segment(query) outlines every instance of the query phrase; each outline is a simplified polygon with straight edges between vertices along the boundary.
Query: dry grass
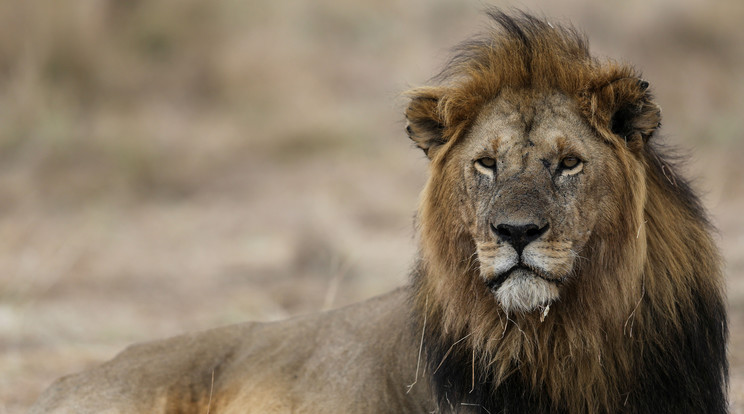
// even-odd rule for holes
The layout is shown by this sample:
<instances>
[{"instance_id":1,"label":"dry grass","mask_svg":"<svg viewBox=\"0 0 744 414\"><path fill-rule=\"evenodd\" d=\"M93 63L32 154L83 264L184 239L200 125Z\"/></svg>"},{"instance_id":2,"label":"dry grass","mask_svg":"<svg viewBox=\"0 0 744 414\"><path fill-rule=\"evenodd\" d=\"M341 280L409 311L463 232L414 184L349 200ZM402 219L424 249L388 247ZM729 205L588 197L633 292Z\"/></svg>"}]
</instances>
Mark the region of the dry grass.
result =
<instances>
[{"instance_id":1,"label":"dry grass","mask_svg":"<svg viewBox=\"0 0 744 414\"><path fill-rule=\"evenodd\" d=\"M426 169L422 154L412 149L403 132L401 91L424 82L444 62L447 48L484 24L481 1L308 1L164 0L138 1L93 0L27 1L0 0L0 249L0 413L21 413L52 379L106 359L129 343L249 319L275 319L359 300L403 284L414 252L411 218ZM554 6L525 1L526 8L578 24L587 31L596 52L635 62L655 89L664 111L666 136L695 150L690 168L717 223L729 281L733 413L744 413L744 196L743 174L744 45L744 3L734 0L711 3L700 0L609 3L569 0Z\"/></svg>"}]
</instances>

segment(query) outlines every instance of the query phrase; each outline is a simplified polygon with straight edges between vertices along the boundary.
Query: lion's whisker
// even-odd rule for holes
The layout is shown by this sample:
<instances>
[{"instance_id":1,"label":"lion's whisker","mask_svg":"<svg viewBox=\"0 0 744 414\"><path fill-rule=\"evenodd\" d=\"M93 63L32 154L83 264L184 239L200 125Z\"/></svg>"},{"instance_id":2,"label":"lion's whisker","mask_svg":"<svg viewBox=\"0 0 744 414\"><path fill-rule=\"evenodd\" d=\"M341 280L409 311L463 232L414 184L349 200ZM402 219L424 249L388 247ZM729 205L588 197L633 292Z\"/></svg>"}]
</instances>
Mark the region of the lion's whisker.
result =
<instances>
[{"instance_id":1,"label":"lion's whisker","mask_svg":"<svg viewBox=\"0 0 744 414\"><path fill-rule=\"evenodd\" d=\"M436 373L443 364L455 346L472 335L472 332L464 337L453 343L445 354L437 367L432 374L432 375Z\"/></svg>"},{"instance_id":2,"label":"lion's whisker","mask_svg":"<svg viewBox=\"0 0 744 414\"><path fill-rule=\"evenodd\" d=\"M572 257L576 258L577 259L581 259L587 261L589 259L578 254L575 250L571 249L570 249L568 250Z\"/></svg>"},{"instance_id":3,"label":"lion's whisker","mask_svg":"<svg viewBox=\"0 0 744 414\"><path fill-rule=\"evenodd\" d=\"M623 327L623 334L624 334L629 321L633 318L630 328L629 333L629 337L632 338L632 332L635 319L634 315L639 307L645 295L645 274L643 274L641 281L641 295L636 305L628 317Z\"/></svg>"},{"instance_id":4,"label":"lion's whisker","mask_svg":"<svg viewBox=\"0 0 744 414\"><path fill-rule=\"evenodd\" d=\"M423 347L424 338L426 327L427 320L428 298L428 294L425 299L424 313L424 317L421 337L419 350L418 352L418 356L415 375L414 382L407 386L408 388L406 394L410 393L411 390L416 383L417 383L422 353Z\"/></svg>"},{"instance_id":5,"label":"lion's whisker","mask_svg":"<svg viewBox=\"0 0 744 414\"><path fill-rule=\"evenodd\" d=\"M507 320L511 321L518 330L524 337L527 342L530 343L532 343L531 342L527 335L521 328L517 323L517 322L510 318L508 314L506 314Z\"/></svg>"},{"instance_id":6,"label":"lion's whisker","mask_svg":"<svg viewBox=\"0 0 744 414\"><path fill-rule=\"evenodd\" d=\"M470 406L477 407L485 411L486 413L491 414L491 412L482 405L481 404L467 403L462 403L459 405L464 406Z\"/></svg>"},{"instance_id":7,"label":"lion's whisker","mask_svg":"<svg viewBox=\"0 0 744 414\"><path fill-rule=\"evenodd\" d=\"M475 388L475 359L476 361L475 352L475 348L473 348L472 353L472 364L471 362L472 374L471 381L472 385L471 389L469 393L473 392Z\"/></svg>"},{"instance_id":8,"label":"lion's whisker","mask_svg":"<svg viewBox=\"0 0 744 414\"><path fill-rule=\"evenodd\" d=\"M212 369L211 376L211 383L209 397L207 407L206 414L209 414L211 409L211 405L213 392L214 386L214 379L215 371L216 370Z\"/></svg>"}]
</instances>

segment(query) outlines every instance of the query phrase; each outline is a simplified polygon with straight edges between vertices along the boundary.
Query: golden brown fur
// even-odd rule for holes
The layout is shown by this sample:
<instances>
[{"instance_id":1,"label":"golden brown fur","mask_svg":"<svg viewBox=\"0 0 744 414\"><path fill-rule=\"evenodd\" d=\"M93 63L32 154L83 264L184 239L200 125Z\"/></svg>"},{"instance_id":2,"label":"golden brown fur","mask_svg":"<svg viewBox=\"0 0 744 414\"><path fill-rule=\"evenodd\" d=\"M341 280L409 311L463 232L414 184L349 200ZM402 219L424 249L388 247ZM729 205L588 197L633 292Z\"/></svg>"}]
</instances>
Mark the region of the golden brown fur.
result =
<instances>
[{"instance_id":1,"label":"golden brown fur","mask_svg":"<svg viewBox=\"0 0 744 414\"><path fill-rule=\"evenodd\" d=\"M655 138L661 112L650 96L648 85L630 66L590 57L585 41L578 33L522 14L515 17L492 11L497 27L481 38L464 43L433 86L412 90L407 114L409 135L431 160L430 174L418 212L420 252L410 287L346 309L272 324L247 324L134 347L102 367L61 380L43 395L32 412L239 412L388 412L631 413L726 412L726 325L719 258L698 200L666 160Z\"/></svg>"}]
</instances>

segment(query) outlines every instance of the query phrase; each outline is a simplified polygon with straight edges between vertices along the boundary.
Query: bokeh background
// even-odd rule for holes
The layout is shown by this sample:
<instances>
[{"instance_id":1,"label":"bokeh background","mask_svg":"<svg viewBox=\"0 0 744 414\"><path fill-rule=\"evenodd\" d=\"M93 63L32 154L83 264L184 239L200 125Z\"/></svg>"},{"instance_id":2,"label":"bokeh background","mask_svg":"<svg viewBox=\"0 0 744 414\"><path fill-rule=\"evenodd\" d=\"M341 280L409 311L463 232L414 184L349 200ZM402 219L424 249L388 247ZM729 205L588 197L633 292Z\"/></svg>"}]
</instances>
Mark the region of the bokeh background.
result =
<instances>
[{"instance_id":1,"label":"bokeh background","mask_svg":"<svg viewBox=\"0 0 744 414\"><path fill-rule=\"evenodd\" d=\"M422 84L442 66L452 45L487 26L481 0L295 0L0 0L0 413L22 413L54 378L107 360L130 343L247 320L274 320L352 303L405 283L415 250L412 219L427 167L423 155L413 148L403 132L404 89ZM589 35L594 53L633 62L649 80L664 111L664 136L691 156L686 168L712 215L725 261L731 322L732 413L744 413L744 29L744 1L564 0L557 2L494 3L503 7L518 7L578 25Z\"/></svg>"}]
</instances>

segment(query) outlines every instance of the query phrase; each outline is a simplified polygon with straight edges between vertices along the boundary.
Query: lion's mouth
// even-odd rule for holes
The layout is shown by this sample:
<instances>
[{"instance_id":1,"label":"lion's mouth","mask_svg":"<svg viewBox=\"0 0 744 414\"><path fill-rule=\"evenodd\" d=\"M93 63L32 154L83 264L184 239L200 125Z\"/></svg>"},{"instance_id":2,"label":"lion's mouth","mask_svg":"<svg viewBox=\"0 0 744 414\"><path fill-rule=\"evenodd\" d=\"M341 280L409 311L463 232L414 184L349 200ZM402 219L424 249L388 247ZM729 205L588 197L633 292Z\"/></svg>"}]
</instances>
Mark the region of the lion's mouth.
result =
<instances>
[{"instance_id":1,"label":"lion's mouth","mask_svg":"<svg viewBox=\"0 0 744 414\"><path fill-rule=\"evenodd\" d=\"M507 313L520 312L529 312L546 307L559 298L560 292L559 288L564 278L557 278L522 263L519 263L486 283L500 305Z\"/></svg>"},{"instance_id":2,"label":"lion's mouth","mask_svg":"<svg viewBox=\"0 0 744 414\"><path fill-rule=\"evenodd\" d=\"M487 287L495 293L503 283L516 272L519 271L541 279L553 284L558 285L562 284L565 278L565 277L556 278L546 274L539 269L535 269L520 262L520 263L507 270L496 277L491 279L486 282Z\"/></svg>"}]
</instances>

